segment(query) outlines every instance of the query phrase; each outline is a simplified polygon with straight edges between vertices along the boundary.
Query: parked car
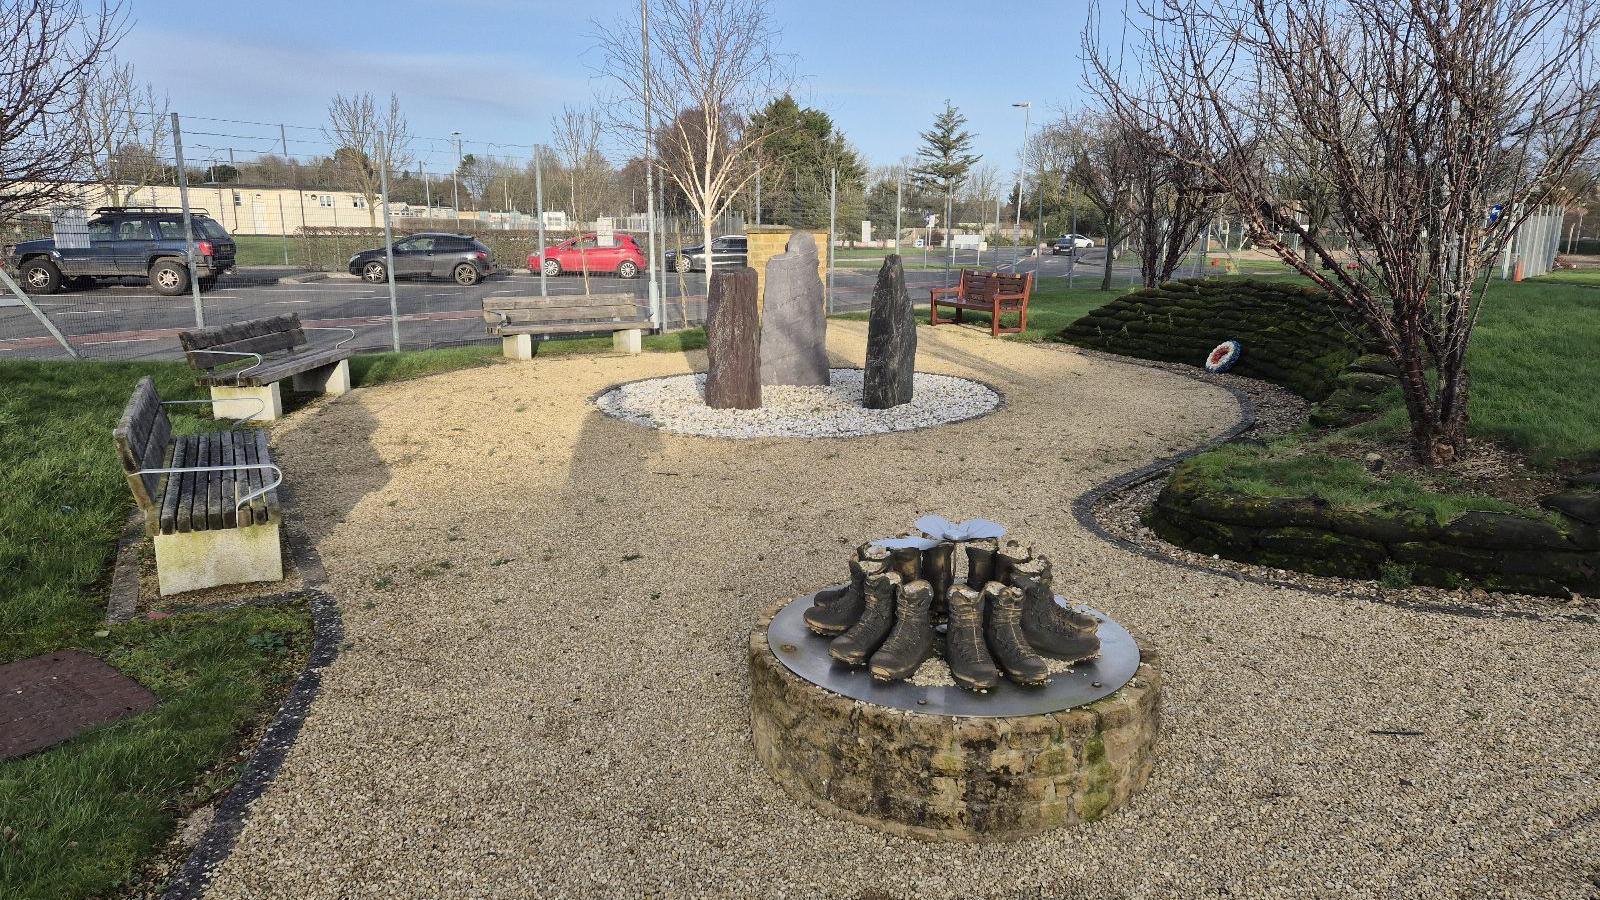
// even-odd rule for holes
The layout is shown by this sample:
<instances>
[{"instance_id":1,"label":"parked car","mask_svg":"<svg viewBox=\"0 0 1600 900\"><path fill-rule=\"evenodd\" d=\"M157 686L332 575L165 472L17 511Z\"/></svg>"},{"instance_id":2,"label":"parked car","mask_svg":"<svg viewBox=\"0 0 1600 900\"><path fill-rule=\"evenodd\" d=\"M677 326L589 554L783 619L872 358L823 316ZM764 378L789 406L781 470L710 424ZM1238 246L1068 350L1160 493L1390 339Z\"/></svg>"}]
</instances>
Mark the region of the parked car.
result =
<instances>
[{"instance_id":1,"label":"parked car","mask_svg":"<svg viewBox=\"0 0 1600 900\"><path fill-rule=\"evenodd\" d=\"M611 246L601 246L596 234L591 233L570 239L528 255L528 268L532 271L542 270L546 276L554 277L568 272L613 273L623 278L635 278L647 265L645 257L632 235L616 233Z\"/></svg>"},{"instance_id":2,"label":"parked car","mask_svg":"<svg viewBox=\"0 0 1600 900\"><path fill-rule=\"evenodd\" d=\"M1074 234L1066 234L1055 240L1052 244L1052 255L1068 254L1076 250L1093 248L1095 244L1092 238Z\"/></svg>"},{"instance_id":3,"label":"parked car","mask_svg":"<svg viewBox=\"0 0 1600 900\"><path fill-rule=\"evenodd\" d=\"M427 232L409 236L393 243L395 277L447 277L464 286L475 285L496 271L492 249L471 235ZM381 247L362 251L351 257L348 264L348 271L370 283L384 283L388 278L386 248Z\"/></svg>"},{"instance_id":4,"label":"parked car","mask_svg":"<svg viewBox=\"0 0 1600 900\"><path fill-rule=\"evenodd\" d=\"M725 235L713 239L711 246L711 256L715 268L747 265L748 254L747 237L740 235ZM706 267L706 247L702 244L666 252L664 262L668 269L682 273L693 271L704 271Z\"/></svg>"},{"instance_id":5,"label":"parked car","mask_svg":"<svg viewBox=\"0 0 1600 900\"><path fill-rule=\"evenodd\" d=\"M58 247L55 237L22 242L5 251L5 265L18 273L23 289L32 293L51 294L65 287L88 288L101 278L144 277L157 293L173 297L191 290L182 210L171 207L98 207L87 222L87 247ZM236 244L225 229L201 210L190 210L196 256L195 267L201 290L211 290L218 277L234 268Z\"/></svg>"}]
</instances>

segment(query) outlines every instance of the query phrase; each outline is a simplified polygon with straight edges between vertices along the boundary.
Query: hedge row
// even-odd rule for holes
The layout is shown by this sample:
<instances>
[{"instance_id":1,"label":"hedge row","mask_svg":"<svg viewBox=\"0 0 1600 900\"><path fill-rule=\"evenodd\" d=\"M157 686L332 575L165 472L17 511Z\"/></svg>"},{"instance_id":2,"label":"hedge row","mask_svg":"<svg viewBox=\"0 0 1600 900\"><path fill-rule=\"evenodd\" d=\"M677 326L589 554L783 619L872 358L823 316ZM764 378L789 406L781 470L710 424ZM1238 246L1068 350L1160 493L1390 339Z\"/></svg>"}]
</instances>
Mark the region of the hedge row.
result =
<instances>
[{"instance_id":1,"label":"hedge row","mask_svg":"<svg viewBox=\"0 0 1600 900\"><path fill-rule=\"evenodd\" d=\"M1239 340L1244 350L1233 372L1277 384L1315 402L1334 392L1338 375L1363 349L1351 327L1337 316L1319 290L1269 281L1186 279L1125 295L1075 321L1058 335L1067 342L1120 355L1201 366L1212 349L1227 339Z\"/></svg>"},{"instance_id":2,"label":"hedge row","mask_svg":"<svg viewBox=\"0 0 1600 900\"><path fill-rule=\"evenodd\" d=\"M1145 517L1148 525L1162 538L1185 547L1241 561L1316 574L1381 579L1447 587L1471 586L1554 596L1600 593L1600 492L1582 486L1545 498L1542 504L1556 513L1552 518L1473 510L1440 524L1413 510L1354 510L1333 508L1318 499L1243 496L1215 490L1186 464L1177 469Z\"/></svg>"}]
</instances>

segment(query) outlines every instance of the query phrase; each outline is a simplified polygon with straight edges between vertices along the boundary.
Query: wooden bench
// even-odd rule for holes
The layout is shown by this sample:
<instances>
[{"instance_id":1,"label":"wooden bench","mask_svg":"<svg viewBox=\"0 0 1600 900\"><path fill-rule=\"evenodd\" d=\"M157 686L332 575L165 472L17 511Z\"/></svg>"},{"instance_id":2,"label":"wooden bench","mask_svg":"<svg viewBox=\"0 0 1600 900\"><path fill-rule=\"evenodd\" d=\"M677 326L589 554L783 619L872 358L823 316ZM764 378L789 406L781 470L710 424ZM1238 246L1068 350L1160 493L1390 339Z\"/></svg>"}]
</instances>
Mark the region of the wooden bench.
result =
<instances>
[{"instance_id":1,"label":"wooden bench","mask_svg":"<svg viewBox=\"0 0 1600 900\"><path fill-rule=\"evenodd\" d=\"M210 388L215 419L271 421L283 414L279 381L291 377L293 390L342 395L350 390L348 359L353 353L343 348L356 334L349 328L303 328L297 314L287 314L180 332L180 342L191 365L201 373L197 383ZM310 347L306 337L306 331L342 331L349 336L330 347Z\"/></svg>"},{"instance_id":2,"label":"wooden bench","mask_svg":"<svg viewBox=\"0 0 1600 900\"><path fill-rule=\"evenodd\" d=\"M552 336L610 332L616 352L641 353L643 333L653 326L648 302L628 293L537 297L485 297L481 303L488 333L502 338L503 356L515 359L532 359L534 351L533 338L548 339Z\"/></svg>"},{"instance_id":3,"label":"wooden bench","mask_svg":"<svg viewBox=\"0 0 1600 900\"><path fill-rule=\"evenodd\" d=\"M272 462L265 431L250 428L175 437L165 406L209 401L161 401L150 376L139 381L112 434L134 499L145 518L146 532L153 538L160 592L163 596L226 584L283 580L279 534L280 509L276 488L282 481L282 471Z\"/></svg>"},{"instance_id":4,"label":"wooden bench","mask_svg":"<svg viewBox=\"0 0 1600 900\"><path fill-rule=\"evenodd\" d=\"M963 311L969 309L987 312L991 315L991 333L996 337L1004 333L1018 333L1026 330L1026 315L1034 274L1011 275L994 272L983 273L972 270L962 270L957 286L937 288L930 290L930 325L942 324L937 311L941 305L956 309L954 322L961 324ZM1019 324L1014 328L1003 328L1001 322L1001 314L1013 311L1019 313Z\"/></svg>"}]
</instances>

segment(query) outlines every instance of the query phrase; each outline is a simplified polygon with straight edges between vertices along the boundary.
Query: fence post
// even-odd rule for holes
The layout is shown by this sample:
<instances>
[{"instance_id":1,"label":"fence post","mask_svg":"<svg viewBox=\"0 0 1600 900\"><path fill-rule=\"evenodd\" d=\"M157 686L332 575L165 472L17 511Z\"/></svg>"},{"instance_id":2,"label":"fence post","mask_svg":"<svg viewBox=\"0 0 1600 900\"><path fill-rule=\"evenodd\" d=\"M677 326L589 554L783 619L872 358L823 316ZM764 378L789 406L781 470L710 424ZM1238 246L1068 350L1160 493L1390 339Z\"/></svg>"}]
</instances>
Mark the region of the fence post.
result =
<instances>
[{"instance_id":1,"label":"fence post","mask_svg":"<svg viewBox=\"0 0 1600 900\"><path fill-rule=\"evenodd\" d=\"M830 197L829 238L827 252L827 259L828 263L825 302L825 310L831 313L833 305L833 288L835 260L834 255L834 247L836 240L836 215L837 203L836 199L837 177L837 169L830 169Z\"/></svg>"},{"instance_id":2,"label":"fence post","mask_svg":"<svg viewBox=\"0 0 1600 900\"><path fill-rule=\"evenodd\" d=\"M547 279L543 264L543 255L546 249L546 244L542 187L542 153L539 146L533 146L534 157L535 181L535 201L537 221L537 231L540 256L539 279L541 296L548 296Z\"/></svg>"},{"instance_id":3,"label":"fence post","mask_svg":"<svg viewBox=\"0 0 1600 900\"><path fill-rule=\"evenodd\" d=\"M894 247L895 253L898 254L900 250L901 216L903 201L903 173L897 173L897 186L895 220Z\"/></svg>"},{"instance_id":4,"label":"fence post","mask_svg":"<svg viewBox=\"0 0 1600 900\"><path fill-rule=\"evenodd\" d=\"M380 184L386 256L386 271L388 286L392 344L393 350L397 352L401 350L397 304L392 233L388 195L388 172L389 160L383 133L377 132L378 146L385 149L380 154Z\"/></svg>"},{"instance_id":5,"label":"fence post","mask_svg":"<svg viewBox=\"0 0 1600 900\"><path fill-rule=\"evenodd\" d=\"M171 112L171 120L175 159L180 191L180 201L185 235L187 264L193 301L196 327L205 327L204 315L197 269L194 259L195 253L192 218L188 192L188 181L183 154L179 113Z\"/></svg>"}]
</instances>

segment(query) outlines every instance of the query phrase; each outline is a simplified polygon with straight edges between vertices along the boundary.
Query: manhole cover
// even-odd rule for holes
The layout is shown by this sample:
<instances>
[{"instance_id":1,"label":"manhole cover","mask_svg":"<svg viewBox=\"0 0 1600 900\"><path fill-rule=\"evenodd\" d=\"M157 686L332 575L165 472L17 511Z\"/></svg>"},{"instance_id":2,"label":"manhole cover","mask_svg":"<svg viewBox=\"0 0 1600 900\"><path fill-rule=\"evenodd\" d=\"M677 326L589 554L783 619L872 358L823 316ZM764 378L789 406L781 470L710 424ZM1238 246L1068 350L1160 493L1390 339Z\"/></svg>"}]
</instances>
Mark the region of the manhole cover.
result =
<instances>
[{"instance_id":1,"label":"manhole cover","mask_svg":"<svg viewBox=\"0 0 1600 900\"><path fill-rule=\"evenodd\" d=\"M74 650L63 650L0 666L0 760L11 759L53 746L92 728L153 708L158 700L149 690L94 656Z\"/></svg>"}]
</instances>

